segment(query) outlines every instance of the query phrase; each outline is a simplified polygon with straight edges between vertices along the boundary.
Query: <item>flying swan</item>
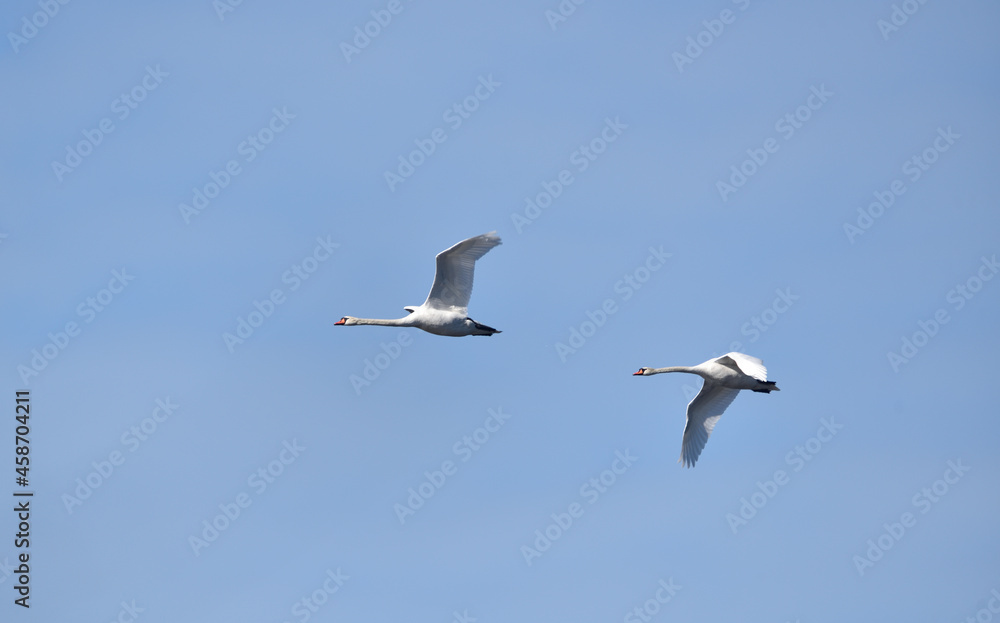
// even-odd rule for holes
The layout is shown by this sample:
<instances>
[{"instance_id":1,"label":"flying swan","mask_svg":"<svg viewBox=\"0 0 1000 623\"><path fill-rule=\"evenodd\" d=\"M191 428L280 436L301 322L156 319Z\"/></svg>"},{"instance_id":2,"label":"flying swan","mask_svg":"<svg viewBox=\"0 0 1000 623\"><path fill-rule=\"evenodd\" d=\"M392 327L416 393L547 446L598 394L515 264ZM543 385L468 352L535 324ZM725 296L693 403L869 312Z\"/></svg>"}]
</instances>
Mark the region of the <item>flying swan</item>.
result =
<instances>
[{"instance_id":1,"label":"flying swan","mask_svg":"<svg viewBox=\"0 0 1000 623\"><path fill-rule=\"evenodd\" d=\"M488 336L502 332L469 318L467 310L473 286L475 262L493 248L502 242L494 231L461 241L436 256L436 271L434 281L428 297L422 305L403 307L410 314L400 319L370 319L345 316L333 324L346 326L361 325L373 325L407 327L415 327L436 335L460 337L470 335L483 335Z\"/></svg>"},{"instance_id":2,"label":"flying swan","mask_svg":"<svg viewBox=\"0 0 1000 623\"><path fill-rule=\"evenodd\" d=\"M768 393L779 390L774 381L766 381L766 369L761 359L736 352L730 353L694 366L679 366L659 368L642 367L632 376L647 376L661 373L678 372L697 374L705 380L700 392L687 406L687 420L683 435L680 461L686 467L693 467L704 447L718 420L740 391L746 389L756 392Z\"/></svg>"}]
</instances>

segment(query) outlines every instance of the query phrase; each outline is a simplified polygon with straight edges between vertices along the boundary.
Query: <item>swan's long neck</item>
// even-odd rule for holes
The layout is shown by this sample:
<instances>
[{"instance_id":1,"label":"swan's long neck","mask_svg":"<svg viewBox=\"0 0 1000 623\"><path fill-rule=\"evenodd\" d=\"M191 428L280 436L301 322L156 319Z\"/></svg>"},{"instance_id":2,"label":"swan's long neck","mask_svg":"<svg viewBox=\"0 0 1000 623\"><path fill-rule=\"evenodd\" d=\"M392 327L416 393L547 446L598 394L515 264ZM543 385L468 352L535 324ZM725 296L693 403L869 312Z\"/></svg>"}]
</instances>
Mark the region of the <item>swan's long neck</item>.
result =
<instances>
[{"instance_id":1,"label":"swan's long neck","mask_svg":"<svg viewBox=\"0 0 1000 623\"><path fill-rule=\"evenodd\" d=\"M355 318L355 324L360 325L400 326L404 327L413 325L408 317L403 318L395 319L377 319Z\"/></svg>"},{"instance_id":2,"label":"swan's long neck","mask_svg":"<svg viewBox=\"0 0 1000 623\"><path fill-rule=\"evenodd\" d=\"M696 374L698 373L693 367L685 366L671 366L673 367L656 368L650 369L649 373L652 374L679 372L692 373Z\"/></svg>"}]
</instances>

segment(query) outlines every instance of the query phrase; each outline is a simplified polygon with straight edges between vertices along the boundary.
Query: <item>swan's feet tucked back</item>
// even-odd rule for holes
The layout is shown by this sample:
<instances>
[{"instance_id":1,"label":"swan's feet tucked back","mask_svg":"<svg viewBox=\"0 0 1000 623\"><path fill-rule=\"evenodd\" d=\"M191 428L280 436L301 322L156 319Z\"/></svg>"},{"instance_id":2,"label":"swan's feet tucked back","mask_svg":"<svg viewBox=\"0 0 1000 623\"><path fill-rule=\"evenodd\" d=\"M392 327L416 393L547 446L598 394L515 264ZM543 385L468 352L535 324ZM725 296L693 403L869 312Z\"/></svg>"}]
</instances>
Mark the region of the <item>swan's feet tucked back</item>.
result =
<instances>
[{"instance_id":1,"label":"swan's feet tucked back","mask_svg":"<svg viewBox=\"0 0 1000 623\"><path fill-rule=\"evenodd\" d=\"M474 335L481 335L490 336L496 333L502 332L486 325L480 323L470 318L466 319L472 322L475 328L478 332L471 333Z\"/></svg>"},{"instance_id":2,"label":"swan's feet tucked back","mask_svg":"<svg viewBox=\"0 0 1000 623\"><path fill-rule=\"evenodd\" d=\"M776 387L776 383L772 381L763 381L762 384L771 387L764 387L752 389L752 391L762 393L769 393L772 391L780 391L780 389Z\"/></svg>"}]
</instances>

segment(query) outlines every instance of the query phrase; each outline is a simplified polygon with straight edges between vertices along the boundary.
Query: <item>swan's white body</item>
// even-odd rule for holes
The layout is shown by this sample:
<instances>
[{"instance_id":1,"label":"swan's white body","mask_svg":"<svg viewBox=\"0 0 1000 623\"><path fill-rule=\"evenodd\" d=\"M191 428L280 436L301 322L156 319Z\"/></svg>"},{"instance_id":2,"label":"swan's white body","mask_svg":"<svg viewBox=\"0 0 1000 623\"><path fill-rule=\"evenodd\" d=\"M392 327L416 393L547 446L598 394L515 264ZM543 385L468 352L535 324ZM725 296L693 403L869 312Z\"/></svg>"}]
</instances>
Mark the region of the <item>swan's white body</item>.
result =
<instances>
[{"instance_id":1,"label":"swan's white body","mask_svg":"<svg viewBox=\"0 0 1000 623\"><path fill-rule=\"evenodd\" d=\"M683 435L680 461L686 467L693 467L720 417L741 390L747 389L758 392L780 391L774 382L767 381L765 367L760 359L737 352L731 352L722 356L691 367L681 366L654 369L643 367L633 375L650 375L669 372L684 372L700 375L705 381L700 393L687 406L687 420Z\"/></svg>"},{"instance_id":2,"label":"swan's white body","mask_svg":"<svg viewBox=\"0 0 1000 623\"><path fill-rule=\"evenodd\" d=\"M501 332L469 318L467 310L472 291L475 262L494 247L500 245L501 241L495 231L467 239L456 244L436 256L436 270L434 282L427 298L422 305L403 307L410 314L400 319L370 319L345 316L334 324L343 326L368 325L415 327L433 334L446 336L489 335Z\"/></svg>"}]
</instances>

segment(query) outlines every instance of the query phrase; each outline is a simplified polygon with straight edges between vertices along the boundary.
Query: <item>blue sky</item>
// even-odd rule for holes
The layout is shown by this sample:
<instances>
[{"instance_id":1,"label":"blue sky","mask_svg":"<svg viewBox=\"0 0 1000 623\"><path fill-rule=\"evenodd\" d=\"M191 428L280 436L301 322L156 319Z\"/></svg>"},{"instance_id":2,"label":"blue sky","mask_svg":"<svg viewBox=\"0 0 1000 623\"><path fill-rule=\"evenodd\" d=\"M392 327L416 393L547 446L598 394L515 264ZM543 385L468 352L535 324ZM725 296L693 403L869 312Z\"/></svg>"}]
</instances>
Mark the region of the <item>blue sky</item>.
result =
<instances>
[{"instance_id":1,"label":"blue sky","mask_svg":"<svg viewBox=\"0 0 1000 623\"><path fill-rule=\"evenodd\" d=\"M6 399L4 491L14 492L14 391L30 389L30 610L16 606L17 516L0 519L0 611L9 620L191 621L736 620L755 621L960 620L999 605L997 420L994 399L1000 245L995 180L999 140L997 4L721 2L685 7L597 2L545 2L477 3L365 2L345 7L316 2L223 4L202 0L164 4L6 3L1 12L4 136L0 176L0 313L7 328L0 350ZM458 241L495 229L504 243L479 261L469 315L504 332L489 338L451 339L399 328L332 326L343 315L394 319L424 300L433 277L433 255ZM684 375L632 378L639 366L693 365L733 349L762 358L781 393L740 395L724 415L694 470L677 465L686 404L701 380Z\"/></svg>"}]
</instances>

